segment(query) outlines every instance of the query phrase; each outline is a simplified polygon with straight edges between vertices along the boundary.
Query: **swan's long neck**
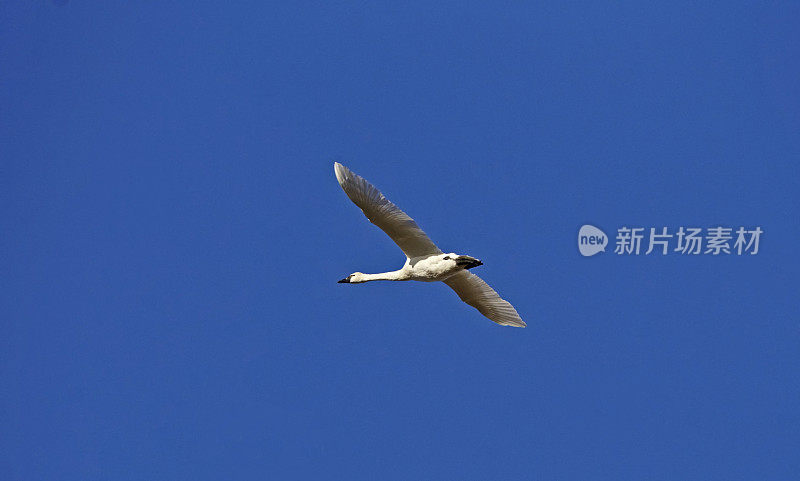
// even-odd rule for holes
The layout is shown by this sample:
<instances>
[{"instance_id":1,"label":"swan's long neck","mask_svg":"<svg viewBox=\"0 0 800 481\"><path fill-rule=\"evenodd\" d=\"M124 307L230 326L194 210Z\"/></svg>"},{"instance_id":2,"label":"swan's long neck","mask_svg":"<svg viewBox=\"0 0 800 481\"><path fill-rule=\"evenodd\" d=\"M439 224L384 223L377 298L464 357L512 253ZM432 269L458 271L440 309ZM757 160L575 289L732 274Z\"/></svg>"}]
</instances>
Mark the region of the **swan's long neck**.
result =
<instances>
[{"instance_id":1,"label":"swan's long neck","mask_svg":"<svg viewBox=\"0 0 800 481\"><path fill-rule=\"evenodd\" d=\"M400 270L381 273L371 274L361 274L359 281L364 282L381 280L396 281L400 281L407 280L411 277L404 269L400 269Z\"/></svg>"}]
</instances>

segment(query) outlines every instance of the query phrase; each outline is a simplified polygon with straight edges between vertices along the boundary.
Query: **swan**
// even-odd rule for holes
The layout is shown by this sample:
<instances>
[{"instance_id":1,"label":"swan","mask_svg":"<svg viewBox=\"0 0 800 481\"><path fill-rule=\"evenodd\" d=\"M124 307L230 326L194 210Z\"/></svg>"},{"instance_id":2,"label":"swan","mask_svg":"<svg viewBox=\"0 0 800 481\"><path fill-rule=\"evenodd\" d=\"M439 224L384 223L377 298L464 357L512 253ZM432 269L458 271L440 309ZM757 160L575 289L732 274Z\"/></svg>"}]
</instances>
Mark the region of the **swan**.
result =
<instances>
[{"instance_id":1,"label":"swan","mask_svg":"<svg viewBox=\"0 0 800 481\"><path fill-rule=\"evenodd\" d=\"M443 282L455 291L462 301L475 308L482 314L499 325L525 328L525 323L511 304L502 298L485 282L469 270L483 264L480 260L470 256L442 252L417 224L413 219L391 202L376 187L336 161L334 168L336 178L346 194L363 212L368 220L384 231L400 248L406 255L406 262L400 270L374 274L355 272L337 282L355 284L378 280L401 281Z\"/></svg>"}]
</instances>

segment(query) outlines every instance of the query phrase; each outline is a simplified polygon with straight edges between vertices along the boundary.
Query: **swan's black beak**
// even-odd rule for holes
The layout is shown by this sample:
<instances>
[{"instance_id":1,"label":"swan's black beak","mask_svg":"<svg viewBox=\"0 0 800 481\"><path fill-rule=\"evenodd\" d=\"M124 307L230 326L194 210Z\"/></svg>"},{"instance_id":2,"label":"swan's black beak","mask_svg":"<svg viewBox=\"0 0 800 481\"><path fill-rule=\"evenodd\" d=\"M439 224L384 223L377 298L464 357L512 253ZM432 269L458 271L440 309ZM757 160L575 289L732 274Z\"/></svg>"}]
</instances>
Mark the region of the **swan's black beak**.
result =
<instances>
[{"instance_id":1,"label":"swan's black beak","mask_svg":"<svg viewBox=\"0 0 800 481\"><path fill-rule=\"evenodd\" d=\"M465 256L461 255L463 256L459 256L455 259L457 266L461 267L465 269L470 269L484 264L480 260L469 256Z\"/></svg>"},{"instance_id":2,"label":"swan's black beak","mask_svg":"<svg viewBox=\"0 0 800 481\"><path fill-rule=\"evenodd\" d=\"M347 277L336 282L339 283L349 283L350 276Z\"/></svg>"}]
</instances>

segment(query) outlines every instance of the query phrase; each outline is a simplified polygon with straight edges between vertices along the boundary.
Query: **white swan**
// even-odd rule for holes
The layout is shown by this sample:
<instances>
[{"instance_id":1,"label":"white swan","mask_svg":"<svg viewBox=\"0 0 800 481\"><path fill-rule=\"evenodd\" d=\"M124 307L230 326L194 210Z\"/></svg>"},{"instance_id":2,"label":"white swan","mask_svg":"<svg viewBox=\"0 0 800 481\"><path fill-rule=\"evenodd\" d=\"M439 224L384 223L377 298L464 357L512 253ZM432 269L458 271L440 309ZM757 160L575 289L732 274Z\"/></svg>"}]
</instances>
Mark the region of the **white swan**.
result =
<instances>
[{"instance_id":1,"label":"white swan","mask_svg":"<svg viewBox=\"0 0 800 481\"><path fill-rule=\"evenodd\" d=\"M347 195L363 212L369 220L380 228L400 247L407 257L405 264L402 268L396 271L374 274L367 274L356 272L337 282L352 284L378 280L404 281L411 280L428 282L441 281L451 287L464 302L474 307L489 319L500 325L519 327L526 327L525 323L511 304L503 299L478 276L467 270L482 265L481 261L469 256L442 252L409 216L392 203L367 181L337 162L334 167L337 180Z\"/></svg>"}]
</instances>

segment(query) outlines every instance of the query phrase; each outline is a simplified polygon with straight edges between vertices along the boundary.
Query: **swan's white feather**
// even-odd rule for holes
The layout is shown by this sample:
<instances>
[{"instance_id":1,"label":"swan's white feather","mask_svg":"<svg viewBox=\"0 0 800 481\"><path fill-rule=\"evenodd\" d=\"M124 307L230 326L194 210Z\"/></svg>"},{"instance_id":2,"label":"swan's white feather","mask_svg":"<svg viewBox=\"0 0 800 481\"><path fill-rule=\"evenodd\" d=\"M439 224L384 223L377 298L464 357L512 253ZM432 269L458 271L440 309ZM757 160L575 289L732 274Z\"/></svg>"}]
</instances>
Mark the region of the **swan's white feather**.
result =
<instances>
[{"instance_id":1,"label":"swan's white feather","mask_svg":"<svg viewBox=\"0 0 800 481\"><path fill-rule=\"evenodd\" d=\"M337 162L334 166L337 179L346 194L363 212L370 221L384 231L399 247L410 258L441 254L443 253L417 224L413 219L391 202L376 188L364 179Z\"/></svg>"},{"instance_id":2,"label":"swan's white feather","mask_svg":"<svg viewBox=\"0 0 800 481\"><path fill-rule=\"evenodd\" d=\"M503 299L484 281L478 276L467 271L462 271L443 281L455 291L462 301L474 307L485 316L496 323L504 326L525 327L525 323L511 304Z\"/></svg>"}]
</instances>

